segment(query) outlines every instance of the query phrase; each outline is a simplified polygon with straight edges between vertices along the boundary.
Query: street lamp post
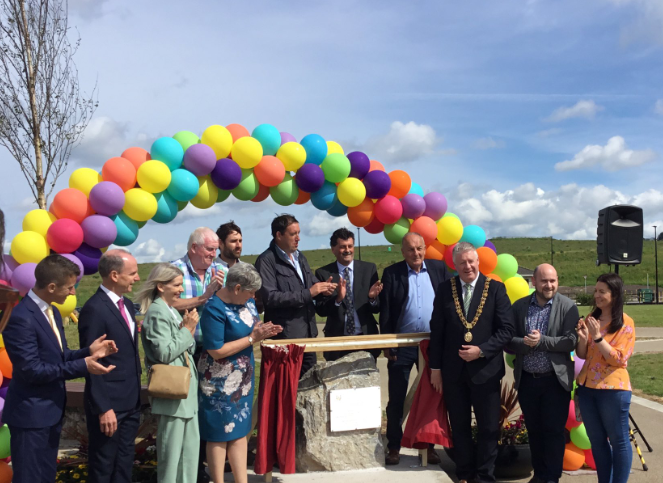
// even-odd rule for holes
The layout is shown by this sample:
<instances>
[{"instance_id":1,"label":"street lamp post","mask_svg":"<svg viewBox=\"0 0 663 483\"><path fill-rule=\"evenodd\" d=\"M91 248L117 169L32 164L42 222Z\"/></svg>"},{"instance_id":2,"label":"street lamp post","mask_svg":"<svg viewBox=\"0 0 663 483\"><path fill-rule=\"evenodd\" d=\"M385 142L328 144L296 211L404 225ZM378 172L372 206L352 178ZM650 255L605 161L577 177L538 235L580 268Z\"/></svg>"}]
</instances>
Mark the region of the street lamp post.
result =
<instances>
[{"instance_id":1,"label":"street lamp post","mask_svg":"<svg viewBox=\"0 0 663 483\"><path fill-rule=\"evenodd\" d=\"M660 303L659 302L659 294L658 275L658 271L657 250L657 235L656 230L657 226L653 226L655 233L654 241L655 245L655 286L656 300L656 304Z\"/></svg>"}]
</instances>

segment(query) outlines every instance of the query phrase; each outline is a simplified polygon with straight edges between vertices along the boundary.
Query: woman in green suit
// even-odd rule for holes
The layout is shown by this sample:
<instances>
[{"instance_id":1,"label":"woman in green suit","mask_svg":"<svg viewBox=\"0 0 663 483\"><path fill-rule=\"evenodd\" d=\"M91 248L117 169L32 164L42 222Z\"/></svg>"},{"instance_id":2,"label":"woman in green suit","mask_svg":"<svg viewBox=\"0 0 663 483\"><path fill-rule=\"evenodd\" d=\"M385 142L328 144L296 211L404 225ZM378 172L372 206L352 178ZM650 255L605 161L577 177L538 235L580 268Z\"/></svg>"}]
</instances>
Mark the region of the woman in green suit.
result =
<instances>
[{"instance_id":1,"label":"woman in green suit","mask_svg":"<svg viewBox=\"0 0 663 483\"><path fill-rule=\"evenodd\" d=\"M158 466L157 475L159 483L195 483L197 476L199 449L198 406L197 392L198 376L193 357L195 346L193 334L198 321L198 315L195 309L185 312L184 318L172 307L183 291L183 274L178 268L168 263L160 263L153 268L148 278L135 298L141 305L141 312L145 313L141 334L145 355L146 369L156 364L166 364L176 366L186 366L186 357L192 374L187 399L150 398L152 413L159 416L157 432L157 454Z\"/></svg>"}]
</instances>

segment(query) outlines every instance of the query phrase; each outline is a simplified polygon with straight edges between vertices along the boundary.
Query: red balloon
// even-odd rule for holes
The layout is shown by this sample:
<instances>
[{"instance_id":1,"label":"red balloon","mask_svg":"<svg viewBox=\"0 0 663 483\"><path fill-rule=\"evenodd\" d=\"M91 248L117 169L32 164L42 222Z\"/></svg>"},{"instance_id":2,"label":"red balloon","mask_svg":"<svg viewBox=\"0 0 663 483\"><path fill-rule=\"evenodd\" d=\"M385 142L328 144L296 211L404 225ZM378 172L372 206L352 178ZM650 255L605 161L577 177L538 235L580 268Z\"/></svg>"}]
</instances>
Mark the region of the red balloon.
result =
<instances>
[{"instance_id":1,"label":"red balloon","mask_svg":"<svg viewBox=\"0 0 663 483\"><path fill-rule=\"evenodd\" d=\"M456 244L452 244L452 245L447 246L444 253L444 260L447 265L450 269L455 271L456 269L455 265L453 261L452 253L454 248Z\"/></svg>"},{"instance_id":2,"label":"red balloon","mask_svg":"<svg viewBox=\"0 0 663 483\"><path fill-rule=\"evenodd\" d=\"M376 218L374 218L368 225L364 227L365 231L372 234L376 234L380 233L384 230L384 226L385 224L381 222Z\"/></svg>"},{"instance_id":3,"label":"red balloon","mask_svg":"<svg viewBox=\"0 0 663 483\"><path fill-rule=\"evenodd\" d=\"M304 191L300 189L298 197L294 204L297 205L301 205L305 204L310 201L311 195L311 194Z\"/></svg>"},{"instance_id":4,"label":"red balloon","mask_svg":"<svg viewBox=\"0 0 663 483\"><path fill-rule=\"evenodd\" d=\"M50 225L47 232L46 239L49 246L57 253L72 253L80 247L83 242L84 234L82 227L74 221L66 218L62 218L57 220Z\"/></svg>"},{"instance_id":5,"label":"red balloon","mask_svg":"<svg viewBox=\"0 0 663 483\"><path fill-rule=\"evenodd\" d=\"M430 218L425 216L421 216L413 221L410 227L410 232L417 233L421 235L424 239L424 241L427 246L431 244L436 239L438 231L437 225L435 221Z\"/></svg>"},{"instance_id":6,"label":"red balloon","mask_svg":"<svg viewBox=\"0 0 663 483\"><path fill-rule=\"evenodd\" d=\"M57 193L53 199L49 211L54 214L57 218L67 218L72 220L79 224L88 216L94 213L87 197L83 192L73 188L65 188Z\"/></svg>"},{"instance_id":7,"label":"red balloon","mask_svg":"<svg viewBox=\"0 0 663 483\"><path fill-rule=\"evenodd\" d=\"M579 426L583 423L577 421L576 417L575 408L575 401L571 400L569 405L569 409L568 413L567 420L565 427L570 430L571 429Z\"/></svg>"},{"instance_id":8,"label":"red balloon","mask_svg":"<svg viewBox=\"0 0 663 483\"><path fill-rule=\"evenodd\" d=\"M399 199L391 195L387 195L376 202L374 209L375 217L384 224L392 224L397 222L402 217L403 209Z\"/></svg>"},{"instance_id":9,"label":"red balloon","mask_svg":"<svg viewBox=\"0 0 663 483\"><path fill-rule=\"evenodd\" d=\"M596 470L596 465L591 448L587 450L584 450L585 458L585 464L591 468L591 469Z\"/></svg>"},{"instance_id":10,"label":"red balloon","mask_svg":"<svg viewBox=\"0 0 663 483\"><path fill-rule=\"evenodd\" d=\"M265 186L261 184L259 187L259 191L255 197L250 200L253 202L260 202L265 200L269 195L270 194L269 187Z\"/></svg>"}]
</instances>

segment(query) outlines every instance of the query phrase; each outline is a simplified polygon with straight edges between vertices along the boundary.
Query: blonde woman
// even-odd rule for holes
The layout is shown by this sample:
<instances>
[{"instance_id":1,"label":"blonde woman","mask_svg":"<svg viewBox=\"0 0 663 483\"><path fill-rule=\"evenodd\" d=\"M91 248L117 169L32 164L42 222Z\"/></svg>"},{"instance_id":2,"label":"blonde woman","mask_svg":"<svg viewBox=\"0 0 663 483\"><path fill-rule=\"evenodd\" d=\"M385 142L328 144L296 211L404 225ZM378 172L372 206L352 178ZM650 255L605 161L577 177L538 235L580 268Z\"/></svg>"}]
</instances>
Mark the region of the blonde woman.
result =
<instances>
[{"instance_id":1,"label":"blonde woman","mask_svg":"<svg viewBox=\"0 0 663 483\"><path fill-rule=\"evenodd\" d=\"M158 464L157 477L159 483L196 483L200 442L198 423L198 403L197 394L198 376L193 359L195 347L194 334L198 321L198 315L195 309L185 312L184 318L172 307L183 291L183 275L180 269L168 263L160 263L153 268L147 280L141 288L136 298L145 316L142 327L141 336L145 353L145 361L147 369L156 364L167 364L175 366L186 366L187 357L191 371L191 380L187 399L178 399L150 398L152 413L159 416L157 432L157 456Z\"/></svg>"}]
</instances>

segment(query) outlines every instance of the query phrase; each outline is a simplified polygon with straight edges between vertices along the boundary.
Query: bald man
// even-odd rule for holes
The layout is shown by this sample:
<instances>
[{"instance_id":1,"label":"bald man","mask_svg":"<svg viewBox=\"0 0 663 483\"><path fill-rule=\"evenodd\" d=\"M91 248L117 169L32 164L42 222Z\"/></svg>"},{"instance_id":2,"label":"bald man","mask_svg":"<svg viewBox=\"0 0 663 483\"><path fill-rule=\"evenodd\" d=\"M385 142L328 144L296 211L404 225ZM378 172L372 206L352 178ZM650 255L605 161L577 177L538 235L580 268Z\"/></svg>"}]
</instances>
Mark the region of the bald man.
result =
<instances>
[{"instance_id":1,"label":"bald man","mask_svg":"<svg viewBox=\"0 0 663 483\"><path fill-rule=\"evenodd\" d=\"M534 482L558 482L561 476L565 442L564 432L574 377L574 365L569 354L576 348L577 338L575 328L579 319L579 313L574 301L558 293L558 276L554 266L544 263L535 268L533 279L535 292L515 302L513 306L516 329L516 333L508 347L517 354L514 365L514 376L520 404L527 426L534 470Z\"/></svg>"},{"instance_id":2,"label":"bald man","mask_svg":"<svg viewBox=\"0 0 663 483\"><path fill-rule=\"evenodd\" d=\"M102 363L117 366L114 371L106 375L86 375L84 405L89 435L89 482L94 483L131 483L134 455L134 444L140 421L140 406L141 368L138 346L138 333L132 301L123 295L132 291L133 284L139 280L137 260L125 249L108 250L101 258L98 269L103 282L96 293L85 303L79 318L79 333L81 348L86 346L104 333L117 344L118 352L106 358Z\"/></svg>"}]
</instances>

